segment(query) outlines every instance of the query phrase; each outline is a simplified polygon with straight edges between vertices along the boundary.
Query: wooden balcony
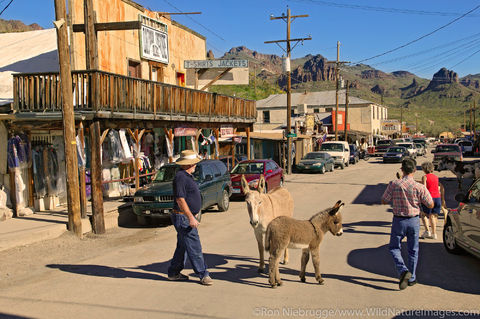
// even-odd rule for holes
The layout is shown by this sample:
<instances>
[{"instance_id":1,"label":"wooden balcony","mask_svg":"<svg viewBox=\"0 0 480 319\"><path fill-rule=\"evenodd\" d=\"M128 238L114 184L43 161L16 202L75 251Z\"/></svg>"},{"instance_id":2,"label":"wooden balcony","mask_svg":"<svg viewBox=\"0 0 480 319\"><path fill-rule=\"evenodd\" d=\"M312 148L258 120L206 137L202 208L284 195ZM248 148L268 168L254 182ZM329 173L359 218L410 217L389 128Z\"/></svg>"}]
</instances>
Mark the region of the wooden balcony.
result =
<instances>
[{"instance_id":1,"label":"wooden balcony","mask_svg":"<svg viewBox=\"0 0 480 319\"><path fill-rule=\"evenodd\" d=\"M72 77L74 110L76 115L81 114L91 118L130 119L178 121L232 123L254 123L256 119L256 101L248 100L191 89L168 84L124 76L96 70L90 71L72 71ZM13 112L25 118L30 114L40 119L42 115L47 118L55 114L61 114L61 94L58 73L23 73L14 75L14 95Z\"/></svg>"}]
</instances>

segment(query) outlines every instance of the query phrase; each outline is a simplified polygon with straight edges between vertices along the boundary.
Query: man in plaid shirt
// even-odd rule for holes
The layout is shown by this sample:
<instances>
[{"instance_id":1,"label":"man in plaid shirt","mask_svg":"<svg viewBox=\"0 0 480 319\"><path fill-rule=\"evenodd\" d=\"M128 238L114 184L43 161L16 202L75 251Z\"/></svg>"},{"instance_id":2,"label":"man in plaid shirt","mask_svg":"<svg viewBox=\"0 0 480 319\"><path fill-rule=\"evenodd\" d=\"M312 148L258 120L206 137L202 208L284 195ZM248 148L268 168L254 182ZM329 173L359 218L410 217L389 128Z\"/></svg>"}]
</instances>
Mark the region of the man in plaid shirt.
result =
<instances>
[{"instance_id":1,"label":"man in plaid shirt","mask_svg":"<svg viewBox=\"0 0 480 319\"><path fill-rule=\"evenodd\" d=\"M389 247L390 252L394 260L397 271L400 276L399 287L402 290L409 286L416 284L416 267L418 262L419 240L419 230L420 226L419 219L422 204L432 209L434 205L433 200L429 192L423 184L417 183L412 176L416 169L416 162L412 159L404 159L402 163L403 178L390 182L382 197L382 204L392 203L393 213L393 217ZM408 267L406 266L401 253L401 241L405 236L407 237L408 257Z\"/></svg>"}]
</instances>

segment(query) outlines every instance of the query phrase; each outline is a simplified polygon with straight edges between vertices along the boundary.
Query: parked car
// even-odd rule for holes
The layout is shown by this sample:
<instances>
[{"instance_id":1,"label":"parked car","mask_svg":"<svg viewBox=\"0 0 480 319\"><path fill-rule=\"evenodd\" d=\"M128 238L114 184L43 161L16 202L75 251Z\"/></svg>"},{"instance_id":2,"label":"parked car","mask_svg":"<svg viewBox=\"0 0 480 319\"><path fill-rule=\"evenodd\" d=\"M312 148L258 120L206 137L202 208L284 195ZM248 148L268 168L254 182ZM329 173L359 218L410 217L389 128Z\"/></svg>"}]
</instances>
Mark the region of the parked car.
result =
<instances>
[{"instance_id":1,"label":"parked car","mask_svg":"<svg viewBox=\"0 0 480 319\"><path fill-rule=\"evenodd\" d=\"M432 162L434 166L435 170L438 170L438 165L443 158L449 158L456 161L463 161L463 157L460 146L456 144L438 144L435 149L430 152L434 153L434 158Z\"/></svg>"},{"instance_id":2,"label":"parked car","mask_svg":"<svg viewBox=\"0 0 480 319\"><path fill-rule=\"evenodd\" d=\"M383 156L383 162L386 163L397 163L401 162L405 159L410 157L410 154L406 148L402 146L394 145L387 149L386 153Z\"/></svg>"},{"instance_id":3,"label":"parked car","mask_svg":"<svg viewBox=\"0 0 480 319\"><path fill-rule=\"evenodd\" d=\"M459 206L455 209L449 210L448 214L445 218L445 223L443 231L443 241L445 249L450 253L457 254L466 251L480 259L480 178L471 186L466 194L460 193L455 196L455 200L459 201Z\"/></svg>"},{"instance_id":4,"label":"parked car","mask_svg":"<svg viewBox=\"0 0 480 319\"><path fill-rule=\"evenodd\" d=\"M349 144L350 154L350 160L349 160L351 164L356 164L359 160L360 156L360 152L358 148L355 144Z\"/></svg>"},{"instance_id":5,"label":"parked car","mask_svg":"<svg viewBox=\"0 0 480 319\"><path fill-rule=\"evenodd\" d=\"M418 143L422 144L422 145L426 150L427 146L427 142L425 138L414 138L413 141L415 144Z\"/></svg>"},{"instance_id":6,"label":"parked car","mask_svg":"<svg viewBox=\"0 0 480 319\"><path fill-rule=\"evenodd\" d=\"M227 156L221 156L220 155L219 160L223 162L229 171L236 165L232 165L232 156L230 155ZM235 164L248 159L247 156L243 155L236 154L235 157Z\"/></svg>"},{"instance_id":7,"label":"parked car","mask_svg":"<svg viewBox=\"0 0 480 319\"><path fill-rule=\"evenodd\" d=\"M402 143L406 142L405 138L396 138L398 139L394 139L393 142L395 144Z\"/></svg>"},{"instance_id":8,"label":"parked car","mask_svg":"<svg viewBox=\"0 0 480 319\"><path fill-rule=\"evenodd\" d=\"M257 189L261 173L265 178L266 186L265 191L267 192L277 187L283 186L284 180L283 170L274 160L261 159L259 160L249 160L240 162L231 170L230 175L232 186L232 197L239 197L243 196L243 189L241 185L241 177L244 175L251 189Z\"/></svg>"},{"instance_id":9,"label":"parked car","mask_svg":"<svg viewBox=\"0 0 480 319\"><path fill-rule=\"evenodd\" d=\"M408 151L410 155L411 158L415 159L417 156L417 149L414 144L413 142L404 142L402 143L398 143L395 145L399 146L401 146L405 147Z\"/></svg>"},{"instance_id":10,"label":"parked car","mask_svg":"<svg viewBox=\"0 0 480 319\"><path fill-rule=\"evenodd\" d=\"M417 150L417 154L418 156L422 156L426 155L426 150L424 146L420 143L416 143L414 144Z\"/></svg>"},{"instance_id":11,"label":"parked car","mask_svg":"<svg viewBox=\"0 0 480 319\"><path fill-rule=\"evenodd\" d=\"M137 221L141 224L148 224L152 218L168 218L172 211L174 202L173 191L173 180L177 171L180 167L175 162L161 167L157 173L152 183L136 191L134 196L133 211L137 216ZM204 210L212 206L217 205L220 212L227 211L229 207L229 198L231 194L231 183L230 176L224 164L218 160L204 160L199 162L193 175L195 180L199 187L202 201L201 210ZM201 212L198 218L201 219Z\"/></svg>"},{"instance_id":12,"label":"parked car","mask_svg":"<svg viewBox=\"0 0 480 319\"><path fill-rule=\"evenodd\" d=\"M327 171L334 171L334 160L328 153L321 151L317 152L313 152L307 153L305 157L299 162L296 167L299 172L313 172L317 173L318 172L323 174Z\"/></svg>"},{"instance_id":13,"label":"parked car","mask_svg":"<svg viewBox=\"0 0 480 319\"><path fill-rule=\"evenodd\" d=\"M378 140L376 144L375 151L375 156L382 156L386 153L387 149L393 145L394 143L392 140L388 139L384 140Z\"/></svg>"},{"instance_id":14,"label":"parked car","mask_svg":"<svg viewBox=\"0 0 480 319\"><path fill-rule=\"evenodd\" d=\"M462 140L458 142L458 144L461 148L462 149L462 153L466 155L472 155L473 153L473 144L471 141L467 140Z\"/></svg>"},{"instance_id":15,"label":"parked car","mask_svg":"<svg viewBox=\"0 0 480 319\"><path fill-rule=\"evenodd\" d=\"M335 162L335 166L337 166L344 170L344 167L349 165L350 157L350 152L348 143L344 141L327 141L323 142L320 148L320 151L325 151L333 157Z\"/></svg>"}]
</instances>

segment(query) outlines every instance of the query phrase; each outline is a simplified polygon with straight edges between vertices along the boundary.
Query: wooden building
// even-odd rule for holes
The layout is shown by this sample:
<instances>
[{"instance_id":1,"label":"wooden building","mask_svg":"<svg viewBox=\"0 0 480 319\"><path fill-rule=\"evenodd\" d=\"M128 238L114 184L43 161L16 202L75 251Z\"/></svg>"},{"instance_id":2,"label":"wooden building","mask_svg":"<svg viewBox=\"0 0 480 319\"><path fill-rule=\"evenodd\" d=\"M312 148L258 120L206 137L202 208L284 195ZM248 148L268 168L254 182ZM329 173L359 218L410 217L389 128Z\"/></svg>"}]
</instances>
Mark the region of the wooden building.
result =
<instances>
[{"instance_id":1,"label":"wooden building","mask_svg":"<svg viewBox=\"0 0 480 319\"><path fill-rule=\"evenodd\" d=\"M92 0L96 20L97 36L96 47L98 68L87 69L83 13L83 0L70 0L72 21L71 61L73 66L72 76L74 113L79 136L88 136L87 159L100 159L101 146L110 130L126 130L134 141L134 150L139 150L142 139L147 131L156 132L171 146L177 145L173 152L162 151L170 160L183 149L197 146L202 130L209 130L218 144L221 127L227 127L234 133L245 132L249 141L249 133L256 119L256 105L254 101L216 94L185 87L186 72L183 68L184 60L194 59L201 60L206 58L206 38L158 13L152 12L129 0ZM58 72L42 72L38 73L18 73L13 76L13 102L8 109L2 109L1 117L11 137L21 133L29 137L29 142L46 141L51 144L53 136L62 136L63 128L61 103L62 99ZM32 166L24 172L27 189L26 207L34 207L36 193ZM196 131L191 135L196 141L189 146L184 142L174 140L176 131ZM136 151L132 164L134 170L129 177L122 179L135 180L135 187L139 188L139 155ZM111 30L101 31L107 22L114 22L118 28L127 28L127 30ZM12 198L15 203L15 175L11 174L10 182ZM101 185L109 182L92 176L91 184ZM82 214L85 218L86 195L82 194ZM80 189L85 190L85 178ZM103 207L92 207L97 210Z\"/></svg>"}]
</instances>

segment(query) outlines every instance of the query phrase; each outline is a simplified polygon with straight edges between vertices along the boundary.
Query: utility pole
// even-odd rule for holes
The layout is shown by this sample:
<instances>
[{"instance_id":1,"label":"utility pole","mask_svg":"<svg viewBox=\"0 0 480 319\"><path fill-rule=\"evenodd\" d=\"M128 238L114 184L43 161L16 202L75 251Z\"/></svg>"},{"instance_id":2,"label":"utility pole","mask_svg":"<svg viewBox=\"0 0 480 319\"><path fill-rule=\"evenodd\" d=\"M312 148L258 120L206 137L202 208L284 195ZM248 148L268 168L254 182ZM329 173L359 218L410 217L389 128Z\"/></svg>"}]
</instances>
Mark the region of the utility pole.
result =
<instances>
[{"instance_id":1,"label":"utility pole","mask_svg":"<svg viewBox=\"0 0 480 319\"><path fill-rule=\"evenodd\" d=\"M70 59L70 53L68 43L68 34L66 16L66 9L65 0L55 0L55 14L56 20L54 24L57 30L57 41L60 69L60 81L62 101L63 124L65 152L67 193L68 215L68 229L73 232L79 237L83 236L81 224L80 201L79 190L78 167L76 148L75 123L73 104L72 81Z\"/></svg>"},{"instance_id":2,"label":"utility pole","mask_svg":"<svg viewBox=\"0 0 480 319\"><path fill-rule=\"evenodd\" d=\"M470 130L470 136L472 135L473 127L472 114L473 116L472 112L473 114L472 109L472 105L470 105L470 124L469 122Z\"/></svg>"},{"instance_id":3,"label":"utility pole","mask_svg":"<svg viewBox=\"0 0 480 319\"><path fill-rule=\"evenodd\" d=\"M348 120L348 113L349 99L348 94L349 96L349 82L350 81L346 80L346 84L345 99L345 124L344 128L345 132L345 141L349 142L348 141L348 132L347 128Z\"/></svg>"},{"instance_id":4,"label":"utility pole","mask_svg":"<svg viewBox=\"0 0 480 319\"><path fill-rule=\"evenodd\" d=\"M292 163L291 144L291 138L292 140L291 131L291 76L290 65L291 51L297 44L306 40L310 40L313 39L309 36L308 38L304 38L290 39L290 27L291 23L297 18L304 17L308 17L308 15L298 15L292 16L289 7L287 10L287 15L283 14L281 17L277 17L271 16L269 20L276 20L280 19L284 20L287 24L287 39L285 40L266 41L263 43L275 43L286 42L286 50L282 49L286 52L287 56L287 88L287 135L286 133L287 141L287 174L291 174ZM291 47L291 42L296 42L292 49Z\"/></svg>"},{"instance_id":5,"label":"utility pole","mask_svg":"<svg viewBox=\"0 0 480 319\"><path fill-rule=\"evenodd\" d=\"M476 113L475 115L476 111L476 102L474 99L473 104L473 142L475 142L476 136Z\"/></svg>"},{"instance_id":6,"label":"utility pole","mask_svg":"<svg viewBox=\"0 0 480 319\"><path fill-rule=\"evenodd\" d=\"M339 72L339 68L341 64L350 63L347 61L340 61L340 43L341 42L337 41L337 57L336 61L329 61L326 63L335 63L335 70L336 90L336 99L335 118L335 122L334 126L335 132L335 140L339 141L338 140L338 118L339 98L339 80L340 76Z\"/></svg>"}]
</instances>

